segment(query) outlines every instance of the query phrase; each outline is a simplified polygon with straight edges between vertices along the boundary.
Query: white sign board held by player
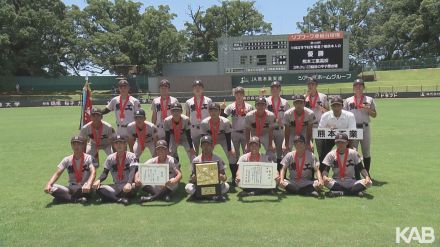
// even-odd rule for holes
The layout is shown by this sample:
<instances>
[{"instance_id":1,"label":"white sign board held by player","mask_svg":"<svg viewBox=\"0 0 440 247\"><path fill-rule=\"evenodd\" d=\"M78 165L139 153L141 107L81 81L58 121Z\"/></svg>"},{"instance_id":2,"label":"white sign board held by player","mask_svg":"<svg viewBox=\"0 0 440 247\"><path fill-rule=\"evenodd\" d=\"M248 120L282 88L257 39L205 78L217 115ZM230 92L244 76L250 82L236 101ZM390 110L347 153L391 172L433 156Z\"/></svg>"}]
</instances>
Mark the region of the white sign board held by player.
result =
<instances>
[{"instance_id":1,"label":"white sign board held by player","mask_svg":"<svg viewBox=\"0 0 440 247\"><path fill-rule=\"evenodd\" d=\"M257 162L239 162L240 184L240 188L258 188L271 189L276 187L276 183L275 179L277 176L277 163Z\"/></svg>"},{"instance_id":2,"label":"white sign board held by player","mask_svg":"<svg viewBox=\"0 0 440 247\"><path fill-rule=\"evenodd\" d=\"M169 179L169 165L167 164L139 164L139 171L141 183L144 185L152 185L150 186L164 185Z\"/></svg>"},{"instance_id":3,"label":"white sign board held by player","mask_svg":"<svg viewBox=\"0 0 440 247\"><path fill-rule=\"evenodd\" d=\"M316 139L335 139L336 134L339 133L344 133L348 135L349 140L362 140L363 138L363 129L340 129L320 128L313 128L313 138Z\"/></svg>"}]
</instances>

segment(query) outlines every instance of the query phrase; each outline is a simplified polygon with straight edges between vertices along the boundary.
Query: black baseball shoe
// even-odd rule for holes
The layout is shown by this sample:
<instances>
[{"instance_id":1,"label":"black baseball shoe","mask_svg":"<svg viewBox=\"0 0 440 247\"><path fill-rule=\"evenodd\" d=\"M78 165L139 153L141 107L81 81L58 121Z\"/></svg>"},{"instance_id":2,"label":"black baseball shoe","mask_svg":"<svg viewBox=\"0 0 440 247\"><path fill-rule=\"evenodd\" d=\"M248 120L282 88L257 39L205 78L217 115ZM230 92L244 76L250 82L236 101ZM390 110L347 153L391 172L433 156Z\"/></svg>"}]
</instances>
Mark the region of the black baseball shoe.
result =
<instances>
[{"instance_id":1,"label":"black baseball shoe","mask_svg":"<svg viewBox=\"0 0 440 247\"><path fill-rule=\"evenodd\" d=\"M119 198L117 202L117 203L124 204L122 205L127 206L129 203L128 199L124 198Z\"/></svg>"}]
</instances>

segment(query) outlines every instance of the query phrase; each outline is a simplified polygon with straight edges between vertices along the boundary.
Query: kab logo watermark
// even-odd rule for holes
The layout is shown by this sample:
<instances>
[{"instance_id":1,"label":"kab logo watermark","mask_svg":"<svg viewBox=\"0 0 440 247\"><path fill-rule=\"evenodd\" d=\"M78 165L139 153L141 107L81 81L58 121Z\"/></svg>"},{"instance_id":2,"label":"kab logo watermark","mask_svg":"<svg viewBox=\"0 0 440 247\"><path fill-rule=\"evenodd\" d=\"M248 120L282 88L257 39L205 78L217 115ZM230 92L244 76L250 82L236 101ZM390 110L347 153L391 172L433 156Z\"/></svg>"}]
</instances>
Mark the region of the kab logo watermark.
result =
<instances>
[{"instance_id":1,"label":"kab logo watermark","mask_svg":"<svg viewBox=\"0 0 440 247\"><path fill-rule=\"evenodd\" d=\"M430 244L434 242L435 240L435 235L434 228L432 227L406 227L402 228L400 227L396 227L396 243L400 244L402 240L403 242L408 244L412 242L417 242L421 244Z\"/></svg>"}]
</instances>

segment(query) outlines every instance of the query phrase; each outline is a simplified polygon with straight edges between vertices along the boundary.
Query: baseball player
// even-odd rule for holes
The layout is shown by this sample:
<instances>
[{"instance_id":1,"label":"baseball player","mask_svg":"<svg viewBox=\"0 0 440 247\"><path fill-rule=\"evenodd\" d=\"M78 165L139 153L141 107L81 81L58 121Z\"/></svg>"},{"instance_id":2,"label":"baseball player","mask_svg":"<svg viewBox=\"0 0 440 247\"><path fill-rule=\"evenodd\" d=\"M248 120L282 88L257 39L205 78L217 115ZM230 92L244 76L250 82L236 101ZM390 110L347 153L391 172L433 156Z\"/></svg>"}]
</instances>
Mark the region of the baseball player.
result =
<instances>
[{"instance_id":1,"label":"baseball player","mask_svg":"<svg viewBox=\"0 0 440 247\"><path fill-rule=\"evenodd\" d=\"M185 187L186 192L193 198L198 199L195 198L196 186L197 182L195 172L195 164L206 162L217 162L218 165L219 179L221 182L221 196L213 196L213 200L224 201L226 200L224 196L229 190L229 184L226 182L227 180L224 167L224 163L218 155L213 154L214 145L213 144L213 140L211 136L206 135L201 138L201 147L202 151L201 154L194 158L192 162L191 168L192 172L189 183Z\"/></svg>"},{"instance_id":2,"label":"baseball player","mask_svg":"<svg viewBox=\"0 0 440 247\"><path fill-rule=\"evenodd\" d=\"M305 143L308 150L313 151L312 137L313 125L315 121L315 116L313 111L305 107L305 97L302 95L294 95L293 99L293 103L294 107L286 111L284 118L285 132L285 139L283 145L283 152L286 153L290 151L293 144L293 137L301 135L305 137Z\"/></svg>"},{"instance_id":3,"label":"baseball player","mask_svg":"<svg viewBox=\"0 0 440 247\"><path fill-rule=\"evenodd\" d=\"M99 150L101 149L109 156L112 152L111 139L114 135L115 131L112 126L108 123L102 120L101 110L96 108L91 108L91 119L92 121L83 126L80 131L80 136L87 140L86 153L92 155L95 159L95 160L99 165Z\"/></svg>"},{"instance_id":4,"label":"baseball player","mask_svg":"<svg viewBox=\"0 0 440 247\"><path fill-rule=\"evenodd\" d=\"M267 100L263 97L258 97L255 102L255 106L256 110L251 111L245 115L245 119L246 133L245 131L246 143L250 142L249 141L251 136L255 136L259 137L261 143L265 149L266 153L269 157L269 160L274 161L275 159L273 143L273 128L275 120L274 114L266 109L267 107ZM246 152L250 152L248 145L246 145Z\"/></svg>"},{"instance_id":5,"label":"baseball player","mask_svg":"<svg viewBox=\"0 0 440 247\"><path fill-rule=\"evenodd\" d=\"M318 128L344 129L356 129L356 123L354 115L350 112L342 109L343 107L343 99L339 96L333 96L330 101L331 108L332 110L324 113L321 118ZM322 174L324 166L322 162L325 156L331 151L335 144L334 139L325 139L321 155L319 158L321 163L320 168Z\"/></svg>"},{"instance_id":6,"label":"baseball player","mask_svg":"<svg viewBox=\"0 0 440 247\"><path fill-rule=\"evenodd\" d=\"M128 142L129 148L131 152L135 153L137 159L139 159L143 152L146 146L150 152L152 158L155 153L155 144L157 141L157 130L156 126L152 123L148 121L146 121L145 112L142 108L135 111L135 121L129 124L127 128L128 138Z\"/></svg>"},{"instance_id":7,"label":"baseball player","mask_svg":"<svg viewBox=\"0 0 440 247\"><path fill-rule=\"evenodd\" d=\"M353 149L347 148L348 140L347 134L343 133L337 133L335 139L335 141L337 148L327 154L323 162L325 166L324 170L322 173L324 183L326 187L330 189L330 196L353 195L364 196L363 191L370 187L372 183L367 171L364 168L357 152ZM355 166L360 171L364 179L358 180L355 179ZM331 167L333 174L333 178L329 178L328 174Z\"/></svg>"},{"instance_id":8,"label":"baseball player","mask_svg":"<svg viewBox=\"0 0 440 247\"><path fill-rule=\"evenodd\" d=\"M249 141L249 146L250 152L244 154L240 157L238 161L238 166L242 162L270 162L268 156L264 154L261 154L259 150L260 150L261 145L260 140L257 136L252 136ZM243 192L242 190L238 195L240 197L250 196L257 195L265 194L274 192L275 191L271 189L251 188L243 188ZM240 185L240 174L241 173L237 172L237 176L235 179L237 185ZM277 182L278 185L279 179L278 174L275 174L274 178Z\"/></svg>"},{"instance_id":9,"label":"baseball player","mask_svg":"<svg viewBox=\"0 0 440 247\"><path fill-rule=\"evenodd\" d=\"M220 116L220 105L217 103L210 103L208 107L210 116L204 119L201 124L202 135L208 135L212 136L214 148L217 144L222 147L226 156L228 157L229 165L232 175L232 182L235 186L235 180L237 168L236 162L237 162L235 155L235 150L231 140L231 136L232 128L231 124L227 118Z\"/></svg>"},{"instance_id":10,"label":"baseball player","mask_svg":"<svg viewBox=\"0 0 440 247\"><path fill-rule=\"evenodd\" d=\"M254 109L254 107L244 101L245 91L243 87L236 87L234 90L235 102L229 105L222 110L222 116L227 118L231 115L232 129L232 142L235 149L235 160L238 160L240 157L240 146L243 154L245 153L246 142L245 131L246 128L245 119L246 114ZM234 180L236 176L237 166L234 164L230 164L231 173L232 173L233 184L235 183Z\"/></svg>"},{"instance_id":11,"label":"baseball player","mask_svg":"<svg viewBox=\"0 0 440 247\"><path fill-rule=\"evenodd\" d=\"M289 193L318 197L319 196L319 192L324 184L319 169L319 161L309 149L307 149L307 143L306 138L302 135L295 135L293 138L295 150L286 154L281 163L282 163L283 167L280 173L280 186L286 190ZM290 176L290 180L284 179L284 178L288 169L289 170ZM317 174L317 180L314 179L314 174Z\"/></svg>"},{"instance_id":12,"label":"baseball player","mask_svg":"<svg viewBox=\"0 0 440 247\"><path fill-rule=\"evenodd\" d=\"M305 98L306 96L305 102L305 106L313 111L315 116L315 121L313 124L313 128L317 128L320 120L323 113L327 112L330 109L327 95L317 91L318 82L314 77L310 77L306 80L308 89ZM315 146L319 156L321 155L324 143L323 139L315 139Z\"/></svg>"},{"instance_id":13,"label":"baseball player","mask_svg":"<svg viewBox=\"0 0 440 247\"><path fill-rule=\"evenodd\" d=\"M85 141L81 136L75 136L71 138L71 147L73 151L73 154L66 157L59 163L57 170L52 176L45 187L43 192L53 195L55 203L74 202L86 203L91 190L91 186L95 177L95 168L93 162L93 157L88 154L83 153ZM66 168L68 173L68 187L55 183Z\"/></svg>"},{"instance_id":14,"label":"baseball player","mask_svg":"<svg viewBox=\"0 0 440 247\"><path fill-rule=\"evenodd\" d=\"M140 109L140 104L139 100L130 95L129 94L129 85L127 80L120 80L118 83L120 95L113 98L102 112L102 114L106 114L111 111L115 111L115 113L117 128L116 133L127 137L128 135L127 128L128 124L134 121L134 114L136 110Z\"/></svg>"},{"instance_id":15,"label":"baseball player","mask_svg":"<svg viewBox=\"0 0 440 247\"><path fill-rule=\"evenodd\" d=\"M194 96L186 101L185 106L186 115L190 118L191 128L191 135L196 153L197 155L199 152L200 140L202 133L200 126L202 120L209 116L208 105L213 101L208 97L204 96L204 86L201 80L195 80L193 83L193 92Z\"/></svg>"},{"instance_id":16,"label":"baseball player","mask_svg":"<svg viewBox=\"0 0 440 247\"><path fill-rule=\"evenodd\" d=\"M275 115L275 121L273 129L273 138L275 146L277 159L278 169L279 171L281 168L281 161L283 154L282 148L284 139L284 114L290 107L288 101L280 97L281 93L281 85L279 81L273 81L271 84L271 95L267 99L268 104L267 109Z\"/></svg>"},{"instance_id":17,"label":"baseball player","mask_svg":"<svg viewBox=\"0 0 440 247\"><path fill-rule=\"evenodd\" d=\"M174 104L179 102L176 98L169 95L170 83L168 80L164 79L160 81L159 88L160 92L160 96L154 99L153 100L151 105L152 115L152 123L156 125L157 129L157 135L159 140L165 140L165 131L163 126L165 118L171 115L170 107Z\"/></svg>"},{"instance_id":18,"label":"baseball player","mask_svg":"<svg viewBox=\"0 0 440 247\"><path fill-rule=\"evenodd\" d=\"M364 81L361 79L356 79L353 84L354 95L346 99L344 103L344 109L353 113L356 121L356 128L363 128L363 138L361 141L355 140L352 142L353 146L357 149L360 141L362 149L363 161L368 174L370 170L371 159L370 150L371 137L370 124L370 117L375 118L377 114L375 103L373 98L363 94L365 87Z\"/></svg>"},{"instance_id":19,"label":"baseball player","mask_svg":"<svg viewBox=\"0 0 440 247\"><path fill-rule=\"evenodd\" d=\"M136 173L135 178L135 182L137 186L141 187L143 191L147 192L151 196L143 196L140 198L140 202L149 202L157 199L161 199L167 202L171 201L171 194L177 190L180 181L182 177L180 170L180 163L171 156L169 156L168 143L163 140L159 140L156 144L156 152L157 156L146 161L145 164L163 164L169 166L169 179L164 186L155 186L147 185L143 186L140 180L139 170Z\"/></svg>"},{"instance_id":20,"label":"baseball player","mask_svg":"<svg viewBox=\"0 0 440 247\"><path fill-rule=\"evenodd\" d=\"M188 156L190 162L194 159L195 155L195 149L194 151L193 141L191 137L191 127L190 122L188 117L182 114L182 107L180 103L174 103L171 108L172 115L166 118L164 121L165 139L169 145L169 149L172 156L178 161L177 149L179 145L183 146Z\"/></svg>"},{"instance_id":21,"label":"baseball player","mask_svg":"<svg viewBox=\"0 0 440 247\"><path fill-rule=\"evenodd\" d=\"M136 171L136 164L138 161L134 153L126 151L127 145L126 137L117 134L113 139L114 145L116 152L108 156L105 162L103 171L99 178L94 182L93 186L102 201L109 202L116 202L125 205L129 204L128 198L134 196L135 194L133 179ZM113 179L113 184L105 185L100 184L106 179L110 171Z\"/></svg>"}]
</instances>

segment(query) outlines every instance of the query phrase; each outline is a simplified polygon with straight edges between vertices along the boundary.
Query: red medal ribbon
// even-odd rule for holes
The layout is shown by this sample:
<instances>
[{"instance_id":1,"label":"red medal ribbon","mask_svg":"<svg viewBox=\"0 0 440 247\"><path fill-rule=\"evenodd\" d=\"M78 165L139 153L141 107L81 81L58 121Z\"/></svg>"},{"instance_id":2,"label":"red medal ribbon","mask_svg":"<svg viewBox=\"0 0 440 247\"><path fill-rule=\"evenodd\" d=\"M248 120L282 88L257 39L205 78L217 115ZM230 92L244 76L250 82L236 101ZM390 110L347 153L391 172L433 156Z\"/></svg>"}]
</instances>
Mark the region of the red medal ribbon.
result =
<instances>
[{"instance_id":1,"label":"red medal ribbon","mask_svg":"<svg viewBox=\"0 0 440 247\"><path fill-rule=\"evenodd\" d=\"M260 155L258 152L257 156L252 156L252 155L250 152L249 155L248 160L251 162L259 162L260 160Z\"/></svg>"},{"instance_id":2,"label":"red medal ribbon","mask_svg":"<svg viewBox=\"0 0 440 247\"><path fill-rule=\"evenodd\" d=\"M319 96L319 94L317 93L312 101L311 95L307 96L309 97L307 98L310 104L310 108L313 109L316 107L316 104L318 100Z\"/></svg>"},{"instance_id":3,"label":"red medal ribbon","mask_svg":"<svg viewBox=\"0 0 440 247\"><path fill-rule=\"evenodd\" d=\"M103 130L103 125L101 121L99 128L98 129L98 133L97 135L96 130L93 125L90 126L92 130L93 137L93 141L94 139L96 145L96 149L95 158L98 159L99 159L99 147L101 143L101 138Z\"/></svg>"},{"instance_id":4,"label":"red medal ribbon","mask_svg":"<svg viewBox=\"0 0 440 247\"><path fill-rule=\"evenodd\" d=\"M278 118L278 114L281 102L281 98L279 96L276 108L274 102L274 97L271 97L271 99L273 110L275 117L276 121Z\"/></svg>"},{"instance_id":5,"label":"red medal ribbon","mask_svg":"<svg viewBox=\"0 0 440 247\"><path fill-rule=\"evenodd\" d=\"M173 131L175 140L176 146L180 143L180 139L182 126L182 121L181 119L177 125L173 119L172 123L173 127Z\"/></svg>"},{"instance_id":6,"label":"red medal ribbon","mask_svg":"<svg viewBox=\"0 0 440 247\"><path fill-rule=\"evenodd\" d=\"M301 166L300 166L299 162L299 158L297 154L297 152L295 152L294 161L295 159L296 171L297 175L296 179L299 180L301 180L302 174L304 167L306 158L305 155L305 151L303 154L301 158L302 159Z\"/></svg>"},{"instance_id":7,"label":"red medal ribbon","mask_svg":"<svg viewBox=\"0 0 440 247\"><path fill-rule=\"evenodd\" d=\"M210 128L213 141L213 145L215 146L217 142L218 132L219 134L220 123L220 119L218 119L218 121L215 125L213 122L212 117L209 121Z\"/></svg>"},{"instance_id":8,"label":"red medal ribbon","mask_svg":"<svg viewBox=\"0 0 440 247\"><path fill-rule=\"evenodd\" d=\"M162 97L160 101L161 101L161 116L163 121L167 116L167 113L168 107L170 100L170 96L168 96L166 100L166 104L165 105L162 99Z\"/></svg>"},{"instance_id":9,"label":"red medal ribbon","mask_svg":"<svg viewBox=\"0 0 440 247\"><path fill-rule=\"evenodd\" d=\"M145 142L147 129L147 125L144 121L144 125L141 131L139 131L139 129L136 125L135 128L138 139L138 141L141 147L141 150L144 150L145 146Z\"/></svg>"},{"instance_id":10,"label":"red medal ribbon","mask_svg":"<svg viewBox=\"0 0 440 247\"><path fill-rule=\"evenodd\" d=\"M302 130L303 128L303 124L305 116L305 112L303 112L303 113L300 120L298 122L298 117L296 111L294 111L295 130L295 135L301 135Z\"/></svg>"},{"instance_id":11,"label":"red medal ribbon","mask_svg":"<svg viewBox=\"0 0 440 247\"><path fill-rule=\"evenodd\" d=\"M200 99L200 103L198 105L196 97L194 97L194 103L196 110L196 117L199 121L199 123L202 119L202 112L201 114L202 107L204 100L204 96L202 95Z\"/></svg>"},{"instance_id":12,"label":"red medal ribbon","mask_svg":"<svg viewBox=\"0 0 440 247\"><path fill-rule=\"evenodd\" d=\"M81 154L80 162L80 166L78 169L76 165L76 160L74 156L73 154L72 156L72 164L76 179L77 183L81 183L82 179L83 170L84 162L84 153Z\"/></svg>"},{"instance_id":13,"label":"red medal ribbon","mask_svg":"<svg viewBox=\"0 0 440 247\"><path fill-rule=\"evenodd\" d=\"M123 122L125 118L125 108L129 100L129 95L127 95L127 96L124 103L122 105L122 96L120 96L119 102L120 110L119 117L121 122Z\"/></svg>"},{"instance_id":14,"label":"red medal ribbon","mask_svg":"<svg viewBox=\"0 0 440 247\"><path fill-rule=\"evenodd\" d=\"M126 152L124 150L123 154L122 161L123 162L119 163L120 158L119 160L118 153L116 155L116 161L118 176L118 178L121 182L124 178L124 176L123 172L125 165L126 156Z\"/></svg>"},{"instance_id":15,"label":"red medal ribbon","mask_svg":"<svg viewBox=\"0 0 440 247\"><path fill-rule=\"evenodd\" d=\"M212 154L207 157L204 157L203 153L202 152L201 158L202 162L207 161L212 161Z\"/></svg>"},{"instance_id":16,"label":"red medal ribbon","mask_svg":"<svg viewBox=\"0 0 440 247\"><path fill-rule=\"evenodd\" d=\"M345 170L347 162L348 156L348 149L345 150L344 155L345 156L344 159L343 164L341 164L340 155L340 153L338 149L336 151L336 157L338 164L339 169L339 173L340 179L343 179L345 176Z\"/></svg>"},{"instance_id":17,"label":"red medal ribbon","mask_svg":"<svg viewBox=\"0 0 440 247\"><path fill-rule=\"evenodd\" d=\"M245 110L245 105L244 101L239 107L236 100L235 102L235 108L238 116L244 116L246 115Z\"/></svg>"},{"instance_id":18,"label":"red medal ribbon","mask_svg":"<svg viewBox=\"0 0 440 247\"><path fill-rule=\"evenodd\" d=\"M256 136L261 137L262 135L263 130L267 115L266 111L265 111L263 116L260 118L261 120L260 122L258 116L257 118L257 113L255 114L256 130Z\"/></svg>"},{"instance_id":19,"label":"red medal ribbon","mask_svg":"<svg viewBox=\"0 0 440 247\"><path fill-rule=\"evenodd\" d=\"M362 109L363 107L364 96L363 94L360 98L359 104L356 96L355 94L354 97L354 101L356 109Z\"/></svg>"}]
</instances>

